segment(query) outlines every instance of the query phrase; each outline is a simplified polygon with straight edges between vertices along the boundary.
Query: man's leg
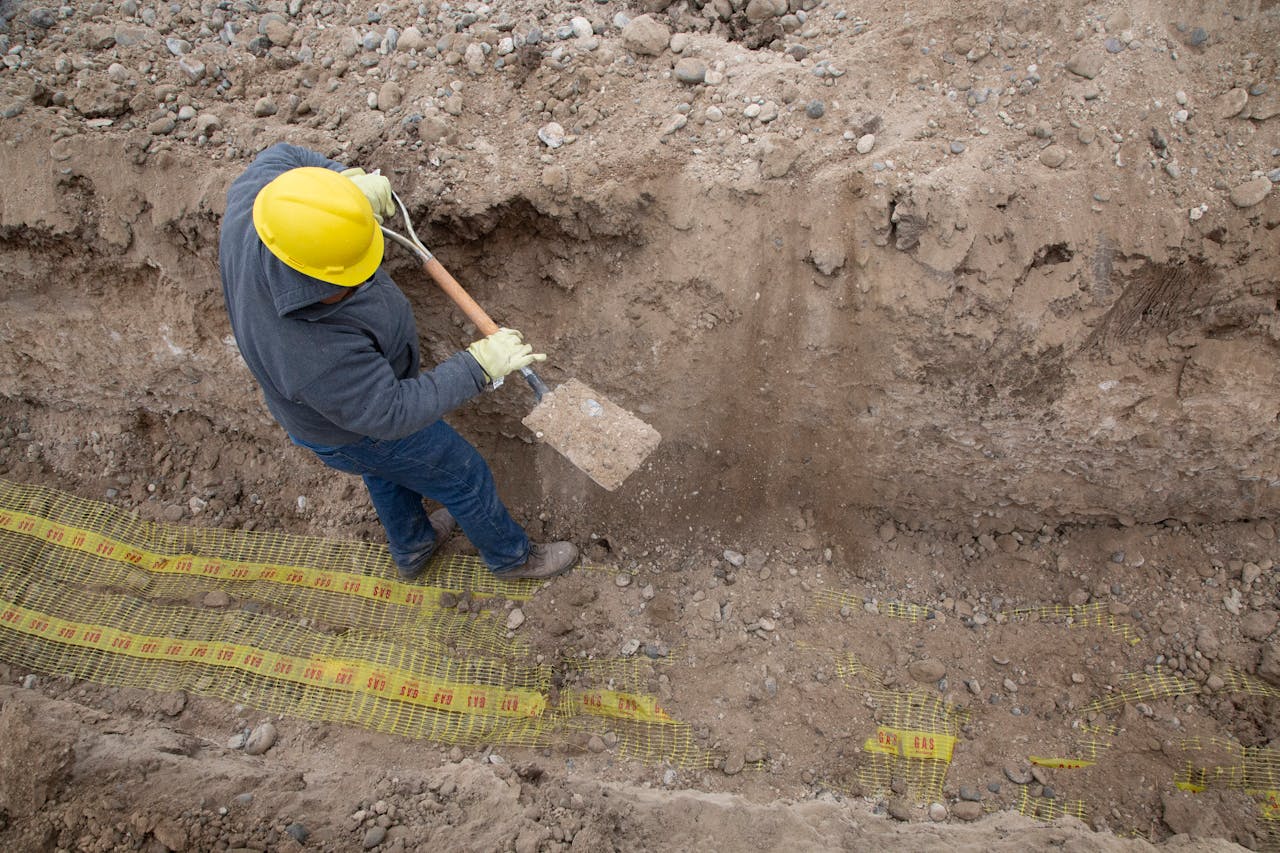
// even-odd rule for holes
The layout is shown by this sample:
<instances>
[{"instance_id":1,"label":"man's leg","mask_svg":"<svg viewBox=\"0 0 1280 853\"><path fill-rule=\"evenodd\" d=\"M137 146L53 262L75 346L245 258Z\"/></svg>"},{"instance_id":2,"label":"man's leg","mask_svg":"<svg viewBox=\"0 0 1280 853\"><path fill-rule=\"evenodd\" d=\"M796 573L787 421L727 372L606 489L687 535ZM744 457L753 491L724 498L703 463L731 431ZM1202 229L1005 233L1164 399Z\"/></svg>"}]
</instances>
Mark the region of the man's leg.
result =
<instances>
[{"instance_id":1,"label":"man's leg","mask_svg":"<svg viewBox=\"0 0 1280 853\"><path fill-rule=\"evenodd\" d=\"M449 510L488 566L496 572L523 564L529 556L530 542L525 532L512 518L498 496L489 467L474 447L443 421L437 422L403 439L382 444L394 446L378 472L379 477L409 493L425 496L442 504ZM383 519L383 509L378 506L379 517ZM389 538L393 535L388 525Z\"/></svg>"},{"instance_id":2,"label":"man's leg","mask_svg":"<svg viewBox=\"0 0 1280 853\"><path fill-rule=\"evenodd\" d=\"M407 578L415 576L436 548L436 534L424 508L421 494L372 474L364 474L363 479L375 509L387 535L389 549L401 576Z\"/></svg>"}]
</instances>

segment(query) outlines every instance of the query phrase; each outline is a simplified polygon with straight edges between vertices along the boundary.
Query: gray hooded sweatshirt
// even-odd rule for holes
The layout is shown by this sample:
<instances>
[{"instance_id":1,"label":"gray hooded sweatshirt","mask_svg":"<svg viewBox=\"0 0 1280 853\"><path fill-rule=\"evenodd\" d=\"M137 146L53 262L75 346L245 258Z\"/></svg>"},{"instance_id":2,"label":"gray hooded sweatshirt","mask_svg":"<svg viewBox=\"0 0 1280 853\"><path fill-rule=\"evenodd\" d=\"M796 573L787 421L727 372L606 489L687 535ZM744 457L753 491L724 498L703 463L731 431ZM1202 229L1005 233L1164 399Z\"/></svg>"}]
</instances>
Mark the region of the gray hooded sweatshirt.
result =
<instances>
[{"instance_id":1,"label":"gray hooded sweatshirt","mask_svg":"<svg viewBox=\"0 0 1280 853\"><path fill-rule=\"evenodd\" d=\"M471 355L461 351L430 371L420 373L418 336L409 301L382 268L344 300L326 306L321 300L349 290L297 272L275 257L256 234L251 211L258 192L276 177L289 169L311 165L341 171L347 167L304 148L279 143L263 151L229 189L220 237L219 261L224 294L234 336L246 364L262 387L269 410L291 436L313 445L340 446L365 438L396 439L412 434L478 394L485 387L486 375Z\"/></svg>"}]
</instances>

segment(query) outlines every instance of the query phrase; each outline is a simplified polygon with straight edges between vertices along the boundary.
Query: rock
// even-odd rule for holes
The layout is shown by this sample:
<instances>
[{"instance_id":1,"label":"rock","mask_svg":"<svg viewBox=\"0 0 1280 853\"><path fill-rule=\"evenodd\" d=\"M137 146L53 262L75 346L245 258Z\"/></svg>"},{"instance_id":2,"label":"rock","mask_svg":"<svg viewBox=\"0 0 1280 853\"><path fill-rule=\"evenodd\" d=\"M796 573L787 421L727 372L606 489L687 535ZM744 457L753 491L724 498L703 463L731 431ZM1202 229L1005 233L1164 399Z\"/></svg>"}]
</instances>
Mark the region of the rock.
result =
<instances>
[{"instance_id":1,"label":"rock","mask_svg":"<svg viewBox=\"0 0 1280 853\"><path fill-rule=\"evenodd\" d=\"M1257 669L1257 675L1264 680L1275 686L1280 687L1280 644L1271 643L1263 645L1259 665Z\"/></svg>"},{"instance_id":2,"label":"rock","mask_svg":"<svg viewBox=\"0 0 1280 853\"><path fill-rule=\"evenodd\" d=\"M974 821L981 817L983 813L982 807L979 802L969 801L962 801L953 805L951 809L951 814L961 821Z\"/></svg>"},{"instance_id":3,"label":"rock","mask_svg":"<svg viewBox=\"0 0 1280 853\"><path fill-rule=\"evenodd\" d=\"M464 62L468 70L475 75L482 73L485 67L485 54L483 49L480 44L474 42L468 45L464 53Z\"/></svg>"},{"instance_id":4,"label":"rock","mask_svg":"<svg viewBox=\"0 0 1280 853\"><path fill-rule=\"evenodd\" d=\"M785 177L799 156L799 149L794 141L780 134L765 134L758 140L756 154L760 162L761 173L764 178L768 179Z\"/></svg>"},{"instance_id":5,"label":"rock","mask_svg":"<svg viewBox=\"0 0 1280 853\"><path fill-rule=\"evenodd\" d=\"M561 147L564 143L566 134L563 127L558 122L551 122L541 127L537 132L538 139L549 148L554 149Z\"/></svg>"},{"instance_id":6,"label":"rock","mask_svg":"<svg viewBox=\"0 0 1280 853\"><path fill-rule=\"evenodd\" d=\"M522 609L517 607L513 609L508 613L506 621L506 628L510 631L514 631L524 624L526 618Z\"/></svg>"},{"instance_id":7,"label":"rock","mask_svg":"<svg viewBox=\"0 0 1280 853\"><path fill-rule=\"evenodd\" d=\"M261 724L253 729L248 736L244 746L244 751L250 755L262 755L273 746L277 739L277 731L274 725L269 721Z\"/></svg>"},{"instance_id":8,"label":"rock","mask_svg":"<svg viewBox=\"0 0 1280 853\"><path fill-rule=\"evenodd\" d=\"M1039 159L1042 164L1050 168L1056 168L1062 165L1067 158L1067 150L1061 146L1057 145L1051 145L1041 152Z\"/></svg>"},{"instance_id":9,"label":"rock","mask_svg":"<svg viewBox=\"0 0 1280 853\"><path fill-rule=\"evenodd\" d=\"M955 140L949 144L949 149L950 153L958 155L964 153L967 147L963 141Z\"/></svg>"},{"instance_id":10,"label":"rock","mask_svg":"<svg viewBox=\"0 0 1280 853\"><path fill-rule=\"evenodd\" d=\"M606 749L606 745L603 739L598 735L592 734L587 743L587 748L590 752L598 754L604 752Z\"/></svg>"},{"instance_id":11,"label":"rock","mask_svg":"<svg viewBox=\"0 0 1280 853\"><path fill-rule=\"evenodd\" d=\"M166 115L148 124L147 129L153 135L161 136L171 133L176 127L176 122L174 118Z\"/></svg>"},{"instance_id":12,"label":"rock","mask_svg":"<svg viewBox=\"0 0 1280 853\"><path fill-rule=\"evenodd\" d=\"M55 799L70 780L76 739L68 724L57 716L38 712L35 705L8 694L0 708L0 742L5 745L0 751L0 812L8 815L5 822L34 820L37 812L42 812L46 804ZM15 842L15 850L28 846Z\"/></svg>"},{"instance_id":13,"label":"rock","mask_svg":"<svg viewBox=\"0 0 1280 853\"><path fill-rule=\"evenodd\" d=\"M190 56L183 56L178 61L178 66L189 83L196 83L203 79L206 74L207 69L204 63Z\"/></svg>"},{"instance_id":14,"label":"rock","mask_svg":"<svg viewBox=\"0 0 1280 853\"><path fill-rule=\"evenodd\" d=\"M57 14L54 10L42 7L31 10L28 14L27 19L29 25L41 29L49 29L55 26L57 22Z\"/></svg>"},{"instance_id":15,"label":"rock","mask_svg":"<svg viewBox=\"0 0 1280 853\"><path fill-rule=\"evenodd\" d=\"M1264 520L1256 523L1254 528L1256 536L1266 541L1270 541L1276 539L1276 530L1274 525L1269 521Z\"/></svg>"},{"instance_id":16,"label":"rock","mask_svg":"<svg viewBox=\"0 0 1280 853\"><path fill-rule=\"evenodd\" d=\"M746 7L746 15L748 22L755 24L786 14L788 10L788 3L784 0L750 0Z\"/></svg>"},{"instance_id":17,"label":"rock","mask_svg":"<svg viewBox=\"0 0 1280 853\"><path fill-rule=\"evenodd\" d=\"M267 25L263 33L273 46L282 47L288 46L292 42L294 35L294 28L280 20L273 19Z\"/></svg>"},{"instance_id":18,"label":"rock","mask_svg":"<svg viewBox=\"0 0 1280 853\"><path fill-rule=\"evenodd\" d=\"M178 504L172 504L166 506L161 514L162 520L169 523L175 523L181 521L185 514L185 507Z\"/></svg>"},{"instance_id":19,"label":"rock","mask_svg":"<svg viewBox=\"0 0 1280 853\"><path fill-rule=\"evenodd\" d=\"M928 812L930 820L937 822L942 822L946 820L948 815L948 810L943 804L935 802L930 804Z\"/></svg>"},{"instance_id":20,"label":"rock","mask_svg":"<svg viewBox=\"0 0 1280 853\"><path fill-rule=\"evenodd\" d=\"M421 50L427 46L427 42L422 33L416 26L409 26L400 35L397 41L397 49L404 51L414 51Z\"/></svg>"},{"instance_id":21,"label":"rock","mask_svg":"<svg viewBox=\"0 0 1280 853\"><path fill-rule=\"evenodd\" d=\"M278 112L278 107L269 97L262 97L255 103L254 110L254 116L259 118L273 116Z\"/></svg>"},{"instance_id":22,"label":"rock","mask_svg":"<svg viewBox=\"0 0 1280 853\"><path fill-rule=\"evenodd\" d=\"M1087 48L1072 56L1066 63L1066 69L1070 72L1086 79L1094 79L1102 70L1106 59L1102 52L1092 48Z\"/></svg>"},{"instance_id":23,"label":"rock","mask_svg":"<svg viewBox=\"0 0 1280 853\"><path fill-rule=\"evenodd\" d=\"M825 113L825 103L820 100L812 100L806 104L805 110L806 116L812 119L820 119Z\"/></svg>"},{"instance_id":24,"label":"rock","mask_svg":"<svg viewBox=\"0 0 1280 853\"><path fill-rule=\"evenodd\" d=\"M580 39L586 39L591 38L594 34L592 25L589 19L581 16L574 16L570 22L570 26L575 36Z\"/></svg>"},{"instance_id":25,"label":"rock","mask_svg":"<svg viewBox=\"0 0 1280 853\"><path fill-rule=\"evenodd\" d=\"M719 622L722 617L720 605L715 599L707 599L698 603L696 610L699 616L703 619L710 622Z\"/></svg>"},{"instance_id":26,"label":"rock","mask_svg":"<svg viewBox=\"0 0 1280 853\"><path fill-rule=\"evenodd\" d=\"M177 690L166 694L161 698L159 707L162 713L172 717L178 716L185 708L187 701L187 696L185 692L181 690Z\"/></svg>"},{"instance_id":27,"label":"rock","mask_svg":"<svg viewBox=\"0 0 1280 853\"><path fill-rule=\"evenodd\" d=\"M379 825L373 825L365 834L362 843L363 849L370 850L379 846L385 840L387 833L387 829Z\"/></svg>"},{"instance_id":28,"label":"rock","mask_svg":"<svg viewBox=\"0 0 1280 853\"><path fill-rule=\"evenodd\" d=\"M114 118L124 115L129 109L129 99L124 92L113 85L109 85L104 81L91 80L76 93L72 100L72 107L85 118Z\"/></svg>"},{"instance_id":29,"label":"rock","mask_svg":"<svg viewBox=\"0 0 1280 853\"><path fill-rule=\"evenodd\" d=\"M687 85L697 85L704 82L707 70L706 64L701 60L690 57L684 57L677 62L673 70L673 74L676 80Z\"/></svg>"},{"instance_id":30,"label":"rock","mask_svg":"<svg viewBox=\"0 0 1280 853\"><path fill-rule=\"evenodd\" d=\"M1029 784L1033 781L1033 777L1029 770L1024 767L1012 764L1006 764L1003 769L1004 774L1008 780L1016 784L1024 785Z\"/></svg>"},{"instance_id":31,"label":"rock","mask_svg":"<svg viewBox=\"0 0 1280 853\"><path fill-rule=\"evenodd\" d=\"M735 775L741 772L745 766L745 752L738 749L731 749L726 756L723 766L723 772L727 775Z\"/></svg>"},{"instance_id":32,"label":"rock","mask_svg":"<svg viewBox=\"0 0 1280 853\"><path fill-rule=\"evenodd\" d=\"M981 793L979 790L970 786L961 785L959 789L959 796L962 801L975 802L980 802L982 798Z\"/></svg>"},{"instance_id":33,"label":"rock","mask_svg":"<svg viewBox=\"0 0 1280 853\"><path fill-rule=\"evenodd\" d=\"M859 137L856 143L856 149L859 154L866 154L871 152L876 144L876 135L868 133Z\"/></svg>"},{"instance_id":34,"label":"rock","mask_svg":"<svg viewBox=\"0 0 1280 853\"><path fill-rule=\"evenodd\" d=\"M911 820L912 814L912 804L906 799L899 797L895 797L890 799L887 805L887 809L890 816L896 820L906 822Z\"/></svg>"},{"instance_id":35,"label":"rock","mask_svg":"<svg viewBox=\"0 0 1280 853\"><path fill-rule=\"evenodd\" d=\"M683 114L676 114L669 119L664 124L660 130L660 136L665 137L670 135L678 131L686 126L689 118Z\"/></svg>"},{"instance_id":36,"label":"rock","mask_svg":"<svg viewBox=\"0 0 1280 853\"><path fill-rule=\"evenodd\" d=\"M377 109L383 112L387 112L400 106L403 99L403 92L398 84L392 81L385 81L379 89L377 96Z\"/></svg>"},{"instance_id":37,"label":"rock","mask_svg":"<svg viewBox=\"0 0 1280 853\"><path fill-rule=\"evenodd\" d=\"M1280 619L1280 614L1275 611L1261 610L1251 612L1241 619L1240 626L1241 634L1247 638L1258 641L1263 641L1275 630L1277 623Z\"/></svg>"},{"instance_id":38,"label":"rock","mask_svg":"<svg viewBox=\"0 0 1280 853\"><path fill-rule=\"evenodd\" d=\"M191 48L191 43L185 40L174 37L165 38L165 48L174 56L182 56L190 52Z\"/></svg>"},{"instance_id":39,"label":"rock","mask_svg":"<svg viewBox=\"0 0 1280 853\"><path fill-rule=\"evenodd\" d=\"M622 34L623 46L628 50L639 55L656 56L660 55L666 50L671 38L671 31L648 14L633 18L623 29Z\"/></svg>"},{"instance_id":40,"label":"rock","mask_svg":"<svg viewBox=\"0 0 1280 853\"><path fill-rule=\"evenodd\" d=\"M632 581L632 576L625 572L615 575L615 585L620 588L625 588L631 585Z\"/></svg>"},{"instance_id":41,"label":"rock","mask_svg":"<svg viewBox=\"0 0 1280 853\"><path fill-rule=\"evenodd\" d=\"M187 851L190 842L186 830L174 820L166 817L158 820L152 829L152 833L157 841L170 851Z\"/></svg>"},{"instance_id":42,"label":"rock","mask_svg":"<svg viewBox=\"0 0 1280 853\"><path fill-rule=\"evenodd\" d=\"M1241 184L1232 189L1230 193L1230 200L1237 208L1247 208L1261 203L1268 195L1272 188L1272 183L1265 175Z\"/></svg>"},{"instance_id":43,"label":"rock","mask_svg":"<svg viewBox=\"0 0 1280 853\"><path fill-rule=\"evenodd\" d=\"M462 115L464 108L464 103L462 97L458 94L454 94L444 101L443 108L446 113L453 116L458 116Z\"/></svg>"},{"instance_id":44,"label":"rock","mask_svg":"<svg viewBox=\"0 0 1280 853\"><path fill-rule=\"evenodd\" d=\"M935 683L946 676L946 667L942 662L935 659L926 658L913 661L908 667L908 672L914 680L924 683Z\"/></svg>"},{"instance_id":45,"label":"rock","mask_svg":"<svg viewBox=\"0 0 1280 853\"><path fill-rule=\"evenodd\" d=\"M215 115L206 113L198 116L195 122L195 129L198 136L203 136L207 138L212 137L213 133L221 129L221 120ZM183 508L179 505L179 517L173 521L181 520L181 511Z\"/></svg>"},{"instance_id":46,"label":"rock","mask_svg":"<svg viewBox=\"0 0 1280 853\"><path fill-rule=\"evenodd\" d=\"M1225 837L1231 834L1216 811L1205 806L1199 795L1179 790L1169 790L1162 793L1163 819L1165 823L1175 834L1195 836L1202 838L1216 838Z\"/></svg>"},{"instance_id":47,"label":"rock","mask_svg":"<svg viewBox=\"0 0 1280 853\"><path fill-rule=\"evenodd\" d=\"M214 590L205 594L202 599L202 603L204 607L213 608L221 608L229 606L232 600L227 592L220 590Z\"/></svg>"},{"instance_id":48,"label":"rock","mask_svg":"<svg viewBox=\"0 0 1280 853\"><path fill-rule=\"evenodd\" d=\"M295 840L299 845L305 845L310 833L302 823L294 822L287 826L285 832Z\"/></svg>"},{"instance_id":49,"label":"rock","mask_svg":"<svg viewBox=\"0 0 1280 853\"><path fill-rule=\"evenodd\" d=\"M1239 115L1245 108L1248 102L1248 92L1242 88L1233 88L1222 95L1215 101L1214 112L1219 119L1227 119Z\"/></svg>"}]
</instances>

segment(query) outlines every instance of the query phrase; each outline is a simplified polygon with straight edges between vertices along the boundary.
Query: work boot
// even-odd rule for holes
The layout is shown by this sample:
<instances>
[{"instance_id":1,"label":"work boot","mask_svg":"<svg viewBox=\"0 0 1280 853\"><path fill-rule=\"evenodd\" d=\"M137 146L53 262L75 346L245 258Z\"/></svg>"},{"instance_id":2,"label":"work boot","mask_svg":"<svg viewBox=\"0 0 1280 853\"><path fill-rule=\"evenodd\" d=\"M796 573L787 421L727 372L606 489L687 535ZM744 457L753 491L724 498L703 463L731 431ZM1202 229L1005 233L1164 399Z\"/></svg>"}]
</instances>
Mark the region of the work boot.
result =
<instances>
[{"instance_id":1,"label":"work boot","mask_svg":"<svg viewBox=\"0 0 1280 853\"><path fill-rule=\"evenodd\" d=\"M518 579L548 579L564 573L571 569L577 561L579 555L578 548L570 542L562 541L543 544L532 544L527 560L523 564L512 569L495 573L495 577L503 580Z\"/></svg>"},{"instance_id":2,"label":"work boot","mask_svg":"<svg viewBox=\"0 0 1280 853\"><path fill-rule=\"evenodd\" d=\"M429 515L429 520L436 537L433 546L423 554L416 556L408 567L398 565L397 570L401 581L411 582L417 579L435 552L450 538L457 528L457 522L447 508L440 508Z\"/></svg>"}]
</instances>

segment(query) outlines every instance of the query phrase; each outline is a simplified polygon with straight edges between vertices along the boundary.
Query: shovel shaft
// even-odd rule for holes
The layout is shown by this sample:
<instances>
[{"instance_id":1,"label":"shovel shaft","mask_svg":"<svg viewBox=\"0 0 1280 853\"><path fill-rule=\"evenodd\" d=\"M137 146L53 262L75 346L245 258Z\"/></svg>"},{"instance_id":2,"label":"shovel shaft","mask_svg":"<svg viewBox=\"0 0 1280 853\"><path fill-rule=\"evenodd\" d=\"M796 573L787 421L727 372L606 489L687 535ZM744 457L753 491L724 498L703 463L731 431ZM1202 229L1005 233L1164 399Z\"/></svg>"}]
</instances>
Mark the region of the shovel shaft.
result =
<instances>
[{"instance_id":1,"label":"shovel shaft","mask_svg":"<svg viewBox=\"0 0 1280 853\"><path fill-rule=\"evenodd\" d=\"M483 336L488 336L498 331L499 327L486 312L465 290L462 286L443 266L435 256L424 262L424 270L464 313Z\"/></svg>"},{"instance_id":2,"label":"shovel shaft","mask_svg":"<svg viewBox=\"0 0 1280 853\"><path fill-rule=\"evenodd\" d=\"M424 262L424 270L464 313L482 335L487 336L497 332L499 328L486 312L466 291L462 286L443 266L436 257L432 256ZM536 400L540 402L549 389L541 378L528 366L520 371L534 392Z\"/></svg>"}]
</instances>

